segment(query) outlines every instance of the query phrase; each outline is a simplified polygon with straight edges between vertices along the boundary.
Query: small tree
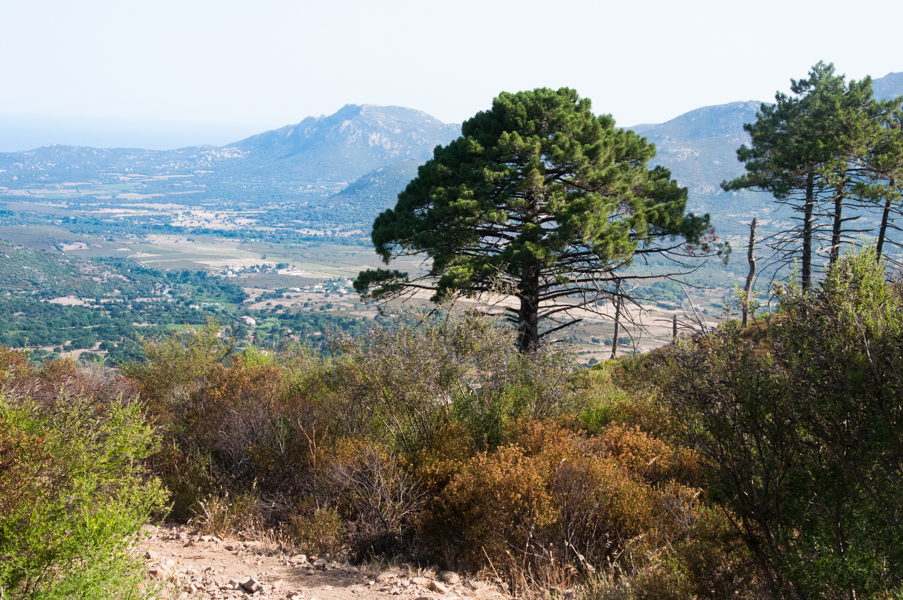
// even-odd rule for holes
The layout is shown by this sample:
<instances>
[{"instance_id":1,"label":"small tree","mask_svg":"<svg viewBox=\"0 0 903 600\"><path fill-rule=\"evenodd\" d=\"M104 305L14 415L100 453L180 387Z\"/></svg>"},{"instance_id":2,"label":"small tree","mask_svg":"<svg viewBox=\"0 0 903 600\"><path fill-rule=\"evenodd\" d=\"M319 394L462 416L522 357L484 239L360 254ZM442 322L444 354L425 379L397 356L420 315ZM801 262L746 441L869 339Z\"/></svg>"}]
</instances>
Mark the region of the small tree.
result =
<instances>
[{"instance_id":1,"label":"small tree","mask_svg":"<svg viewBox=\"0 0 903 600\"><path fill-rule=\"evenodd\" d=\"M372 235L375 248L387 265L393 258L423 254L432 262L425 276L412 278L398 270L382 269L362 271L354 288L365 296L386 299L428 290L436 302L456 293L468 295L500 291L517 301L505 309L518 329L518 345L523 351L535 347L544 336L581 320L576 309L593 310L597 302L617 296L612 282L626 278L624 271L635 259L663 255L682 256L713 250L714 235L707 215L700 217L685 213L687 194L663 168L647 169L648 161L655 156L655 147L631 131L618 129L610 115L594 116L589 99L581 99L572 89L543 89L498 96L489 111L480 112L462 125L462 137L438 149L400 196L396 207L377 216Z\"/></svg>"}]
</instances>

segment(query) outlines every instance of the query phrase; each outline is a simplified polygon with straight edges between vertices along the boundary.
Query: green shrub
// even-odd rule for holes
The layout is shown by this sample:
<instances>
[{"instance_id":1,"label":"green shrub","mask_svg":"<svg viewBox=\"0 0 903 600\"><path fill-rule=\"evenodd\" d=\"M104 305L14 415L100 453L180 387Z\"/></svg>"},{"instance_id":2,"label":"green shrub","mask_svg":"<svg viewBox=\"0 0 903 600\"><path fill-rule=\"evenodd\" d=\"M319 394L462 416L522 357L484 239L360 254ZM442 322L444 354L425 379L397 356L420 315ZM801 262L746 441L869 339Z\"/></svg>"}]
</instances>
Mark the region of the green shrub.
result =
<instances>
[{"instance_id":1,"label":"green shrub","mask_svg":"<svg viewBox=\"0 0 903 600\"><path fill-rule=\"evenodd\" d=\"M650 381L646 377L642 388L629 391L621 387L622 381L617 381L614 372L621 368L624 359L600 364L592 369L583 369L574 374L574 386L581 390L585 397L584 403L586 408L578 415L579 426L589 434L598 433L613 424L622 424L639 428L648 434L665 439L674 439L676 427L672 421L670 408L666 403L658 401L655 390L650 390Z\"/></svg>"},{"instance_id":2,"label":"green shrub","mask_svg":"<svg viewBox=\"0 0 903 600\"><path fill-rule=\"evenodd\" d=\"M312 553L332 553L338 550L344 543L345 527L340 514L335 508L316 508L310 509L303 505L298 515L292 517L286 532L303 550Z\"/></svg>"},{"instance_id":3,"label":"green shrub","mask_svg":"<svg viewBox=\"0 0 903 600\"><path fill-rule=\"evenodd\" d=\"M473 314L465 313L437 321L413 317L390 328L375 324L362 338L340 336L332 343L340 357L331 370L330 376L336 400L345 407L344 413L356 416L357 421L346 420L345 432L352 435L365 435L379 438L387 434L401 450L410 455L431 444L436 432L451 421L454 401L479 389L489 374L497 374L506 358L513 354L510 335L498 329L492 322Z\"/></svg>"},{"instance_id":4,"label":"green shrub","mask_svg":"<svg viewBox=\"0 0 903 600\"><path fill-rule=\"evenodd\" d=\"M142 396L159 412L163 412L167 406L185 397L195 386L202 384L207 375L221 368L233 349L233 340L221 337L218 324L214 320L209 320L203 329L178 331L166 337L144 341L143 348L147 358L140 362L131 362L120 365L121 372L139 384Z\"/></svg>"},{"instance_id":5,"label":"green shrub","mask_svg":"<svg viewBox=\"0 0 903 600\"><path fill-rule=\"evenodd\" d=\"M794 284L777 287L781 311L760 330L741 330L736 323L727 323L703 343L676 351L670 399L688 438L710 465L710 493L735 515L772 596L825 597L861 597L900 586L903 569L903 414L903 299L899 286L886 284L884 266L871 246L838 260L817 289L806 293Z\"/></svg>"},{"instance_id":6,"label":"green shrub","mask_svg":"<svg viewBox=\"0 0 903 600\"><path fill-rule=\"evenodd\" d=\"M492 449L508 442L509 425L523 419L543 419L575 414L587 408L594 400L575 380L578 376L573 373L574 356L567 346L542 346L529 353L516 352L510 344L495 356L501 359L492 371L481 366L479 371L483 376L469 392L456 395L453 404L454 418L467 427L476 446L482 449Z\"/></svg>"},{"instance_id":7,"label":"green shrub","mask_svg":"<svg viewBox=\"0 0 903 600\"><path fill-rule=\"evenodd\" d=\"M9 598L123 598L140 596L135 584L143 577L142 565L129 549L136 533L154 512L162 509L166 494L157 480L147 476L140 462L157 448L158 440L146 422L140 404L122 402L100 403L91 398L62 396L56 403L39 405L31 399L0 396L0 519L0 587Z\"/></svg>"}]
</instances>

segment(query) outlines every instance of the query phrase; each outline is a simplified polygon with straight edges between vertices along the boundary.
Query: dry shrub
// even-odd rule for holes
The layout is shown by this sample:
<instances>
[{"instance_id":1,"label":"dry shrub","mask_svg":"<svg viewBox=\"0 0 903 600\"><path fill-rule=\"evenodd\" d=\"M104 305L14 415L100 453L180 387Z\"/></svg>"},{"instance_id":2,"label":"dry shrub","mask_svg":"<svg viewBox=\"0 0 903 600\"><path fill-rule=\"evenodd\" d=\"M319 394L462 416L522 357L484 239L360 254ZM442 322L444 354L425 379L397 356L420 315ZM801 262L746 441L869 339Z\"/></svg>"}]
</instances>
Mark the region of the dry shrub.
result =
<instances>
[{"instance_id":1,"label":"dry shrub","mask_svg":"<svg viewBox=\"0 0 903 600\"><path fill-rule=\"evenodd\" d=\"M556 521L552 496L547 485L548 475L546 462L539 458L527 456L520 447L501 447L493 453L480 453L469 462L463 472L456 476L429 508L424 529L438 548L448 547L448 554L461 566L474 571L490 565L510 575L522 568L522 564L536 549L536 536Z\"/></svg>"},{"instance_id":2,"label":"dry shrub","mask_svg":"<svg viewBox=\"0 0 903 600\"><path fill-rule=\"evenodd\" d=\"M651 436L636 426L612 425L590 440L594 453L614 458L622 466L635 476L651 484L672 480L700 483L703 475L698 455L688 448L670 445L661 440Z\"/></svg>"},{"instance_id":3,"label":"dry shrub","mask_svg":"<svg viewBox=\"0 0 903 600\"><path fill-rule=\"evenodd\" d=\"M201 513L199 502L215 497L220 491L216 481L211 474L210 457L195 451L185 452L171 436L163 442L160 450L148 459L147 463L150 470L162 480L170 495L170 507L166 517L184 522Z\"/></svg>"},{"instance_id":4,"label":"dry shrub","mask_svg":"<svg viewBox=\"0 0 903 600\"><path fill-rule=\"evenodd\" d=\"M398 553L414 525L414 521L422 506L425 493L423 487L411 474L404 470L396 453L388 446L384 444L346 438L339 443L329 465L329 478L331 486L331 499L349 524L350 542L357 555L392 554Z\"/></svg>"},{"instance_id":5,"label":"dry shrub","mask_svg":"<svg viewBox=\"0 0 903 600\"><path fill-rule=\"evenodd\" d=\"M662 549L680 548L692 538L706 509L700 498L701 491L686 480L695 477L696 459L690 451L680 451L633 428L613 425L597 436L585 437L554 421L521 421L509 429L513 444L475 455L452 476L448 485L428 505L421 523L434 548L457 566L473 570L492 566L517 585L553 582L578 573L604 573L620 581L653 575L656 581L685 581L691 590L706 586L703 581L719 581L717 573L733 563L725 558L724 540L714 535L697 541L685 555ZM709 558L689 561L695 555Z\"/></svg>"},{"instance_id":6,"label":"dry shrub","mask_svg":"<svg viewBox=\"0 0 903 600\"><path fill-rule=\"evenodd\" d=\"M694 453L676 444L669 416L650 394L632 394L618 388L608 370L571 373L566 354L547 348L528 355L519 355L493 325L466 314L437 323L406 323L394 329L375 327L365 339L336 339L334 359L320 359L298 348L277 356L254 349L226 358L227 343L207 330L150 348L150 362L125 368L152 401L159 424L165 427L164 447L154 458L154 466L173 492L174 515L182 520L192 517L209 530L268 529L286 543L316 552L354 551L359 557L402 553L473 571L495 569L519 590L538 583L569 586L586 577L604 578L621 594L627 582L642 583L650 596L687 591L702 596L740 584L727 575L737 571L745 556L732 550L735 540L713 525L703 503L699 461Z\"/></svg>"},{"instance_id":7,"label":"dry shrub","mask_svg":"<svg viewBox=\"0 0 903 600\"><path fill-rule=\"evenodd\" d=\"M559 560L576 561L578 566L585 568L584 560L596 568L603 568L616 562L621 552L635 539L651 529L655 523L656 512L651 489L632 480L627 472L610 459L597 458L562 462L552 475L551 488L560 518L555 531L550 532L551 545L560 540Z\"/></svg>"},{"instance_id":8,"label":"dry shrub","mask_svg":"<svg viewBox=\"0 0 903 600\"><path fill-rule=\"evenodd\" d=\"M452 422L436 432L430 445L422 449L413 456L405 457L406 461L405 468L414 475L424 488L428 496L434 496L450 483L453 478L464 470L467 463L474 454L473 443L469 431L461 424L457 422Z\"/></svg>"},{"instance_id":9,"label":"dry shrub","mask_svg":"<svg viewBox=\"0 0 903 600\"><path fill-rule=\"evenodd\" d=\"M257 481L258 486L267 489L278 488L277 481L288 475L279 468L290 451L280 430L280 417L284 416L278 405L278 396L281 374L275 366L267 365L247 367L240 364L211 372L205 386L190 395L179 408L181 412L178 422L184 429L181 442L186 448L198 448L216 455L216 476L228 476L232 488L244 488Z\"/></svg>"},{"instance_id":10,"label":"dry shrub","mask_svg":"<svg viewBox=\"0 0 903 600\"><path fill-rule=\"evenodd\" d=\"M0 388L9 398L30 398L39 403L49 406L55 404L60 397L89 397L101 404L108 404L121 400L129 401L137 396L137 389L130 381L115 370L92 364L78 364L70 359L60 359L42 362L38 368L28 362L28 355L26 351L0 347Z\"/></svg>"},{"instance_id":11,"label":"dry shrub","mask_svg":"<svg viewBox=\"0 0 903 600\"><path fill-rule=\"evenodd\" d=\"M20 372L30 372L32 368L28 361L28 353L22 350L0 346L0 383Z\"/></svg>"},{"instance_id":12,"label":"dry shrub","mask_svg":"<svg viewBox=\"0 0 903 600\"><path fill-rule=\"evenodd\" d=\"M334 553L343 545L346 531L342 517L335 508L318 508L312 509L302 506L300 513L292 517L287 526L283 531L290 542L296 545L308 553Z\"/></svg>"},{"instance_id":13,"label":"dry shrub","mask_svg":"<svg viewBox=\"0 0 903 600\"><path fill-rule=\"evenodd\" d=\"M199 511L190 521L206 534L232 537L233 536L240 536L246 531L254 531L259 520L258 508L259 500L255 494L250 493L232 497L224 497L212 496L206 501L196 501L196 506Z\"/></svg>"},{"instance_id":14,"label":"dry shrub","mask_svg":"<svg viewBox=\"0 0 903 600\"><path fill-rule=\"evenodd\" d=\"M701 597L723 598L728 597L740 597L761 598L765 591L757 586L757 571L743 540L727 513L718 509L706 509L701 513L685 539L676 548L676 553L684 571L693 585L694 593Z\"/></svg>"},{"instance_id":15,"label":"dry shrub","mask_svg":"<svg viewBox=\"0 0 903 600\"><path fill-rule=\"evenodd\" d=\"M314 492L318 452L330 424L318 406L320 361L300 349L290 349L277 364L273 355L253 348L224 359L227 345L209 328L193 335L149 342L146 346L151 361L127 366L126 371L154 401L153 406L157 422L165 427L164 449L153 458L154 467L173 492L173 517L183 520L203 513L202 503L217 495L221 499L242 497L252 493L260 499L260 521L272 526L291 517L299 497Z\"/></svg>"},{"instance_id":16,"label":"dry shrub","mask_svg":"<svg viewBox=\"0 0 903 600\"><path fill-rule=\"evenodd\" d=\"M123 366L123 371L149 402L155 421L165 429L164 449L153 458L155 469L173 492L173 516L183 520L202 512L200 503L213 496L234 498L253 489L271 513L267 520L274 526L296 514L299 498L311 498L317 507L337 507L349 523L349 535L356 539L398 538L409 534L408 516L403 528L378 510L348 503L352 487L338 485L338 479L352 481L366 471L375 472L389 465L392 474L418 480L418 489L436 491L449 482L454 471L472 457L473 447L494 447L505 440L507 423L522 416L549 416L568 411L580 400L570 383L570 367L565 354L546 348L525 357L514 350L510 335L491 322L470 312L437 320L411 320L391 329L375 325L363 339L333 338L334 357L326 360L294 347L275 356L253 348L230 356L234 348L213 323L198 331L180 333L144 344L148 361ZM369 450L357 457L370 459L370 464L343 461L338 439L353 438ZM391 443L393 452L386 454L384 443Z\"/></svg>"}]
</instances>

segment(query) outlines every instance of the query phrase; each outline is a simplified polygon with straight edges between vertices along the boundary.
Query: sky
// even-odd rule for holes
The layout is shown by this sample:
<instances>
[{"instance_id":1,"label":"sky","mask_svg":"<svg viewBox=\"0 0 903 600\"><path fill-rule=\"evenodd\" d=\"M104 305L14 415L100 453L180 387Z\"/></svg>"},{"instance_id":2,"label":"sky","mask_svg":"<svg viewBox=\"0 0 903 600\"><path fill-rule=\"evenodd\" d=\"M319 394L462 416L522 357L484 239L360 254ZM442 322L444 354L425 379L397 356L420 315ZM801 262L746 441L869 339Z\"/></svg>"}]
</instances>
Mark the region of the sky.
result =
<instances>
[{"instance_id":1,"label":"sky","mask_svg":"<svg viewBox=\"0 0 903 600\"><path fill-rule=\"evenodd\" d=\"M789 91L790 78L802 78L817 60L832 62L851 79L903 71L903 46L898 29L903 16L901 0L765 0L751 1L465 0L333 0L327 1L223 0L3 0L0 9L0 151L24 150L48 143L161 149L203 144L220 145L313 116L333 113L346 104L400 105L419 109L447 123L458 123L487 108L498 93L543 87L570 87L592 100L595 113L611 113L621 126L663 122L698 107L736 101L773 99L776 90Z\"/></svg>"}]
</instances>

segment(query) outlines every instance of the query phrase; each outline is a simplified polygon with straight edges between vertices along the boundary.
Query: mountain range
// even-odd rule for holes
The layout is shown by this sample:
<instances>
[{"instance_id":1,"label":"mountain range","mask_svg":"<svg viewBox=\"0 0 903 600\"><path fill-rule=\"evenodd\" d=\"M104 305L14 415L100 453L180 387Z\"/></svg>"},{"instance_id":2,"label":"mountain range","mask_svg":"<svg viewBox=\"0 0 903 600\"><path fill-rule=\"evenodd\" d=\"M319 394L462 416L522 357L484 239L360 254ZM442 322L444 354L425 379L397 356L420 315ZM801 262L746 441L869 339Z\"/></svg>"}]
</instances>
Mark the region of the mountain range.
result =
<instances>
[{"instance_id":1,"label":"mountain range","mask_svg":"<svg viewBox=\"0 0 903 600\"><path fill-rule=\"evenodd\" d=\"M347 105L333 115L308 118L297 124L262 133L222 147L200 146L165 151L121 148L105 149L50 145L29 151L0 154L0 182L10 182L15 177L29 181L64 178L74 171L91 176L130 171L152 176L166 174L191 174L198 170L212 169L227 177L238 174L247 179L265 178L281 181L350 182L373 170L397 161L428 159L437 145L446 144L460 135L460 125L445 124L421 111L402 107L363 105Z\"/></svg>"},{"instance_id":2,"label":"mountain range","mask_svg":"<svg viewBox=\"0 0 903 600\"><path fill-rule=\"evenodd\" d=\"M105 149L50 145L24 152L0 153L0 201L37 197L135 201L150 198L188 204L253 205L278 203L297 206L299 220L368 224L379 211L394 205L396 196L416 174L417 166L431 157L434 147L446 144L460 135L460 124L446 124L421 111L395 106L347 105L333 115L307 118L299 123L263 133L221 147L201 146L165 151L134 149ZM752 214L765 199L756 194L726 194L719 189L720 182L743 172L736 158L736 149L748 140L742 124L754 121L761 102L747 101L700 108L661 124L646 124L629 127L657 145L656 163L671 169L673 177L690 190L691 210L712 213L717 226L727 234L738 227L737 215ZM876 98L903 96L903 71L873 81Z\"/></svg>"}]
</instances>

